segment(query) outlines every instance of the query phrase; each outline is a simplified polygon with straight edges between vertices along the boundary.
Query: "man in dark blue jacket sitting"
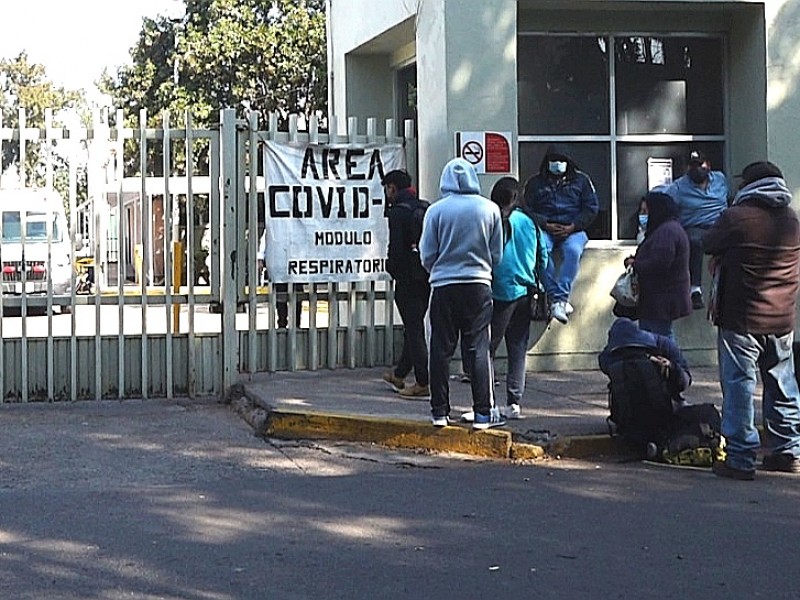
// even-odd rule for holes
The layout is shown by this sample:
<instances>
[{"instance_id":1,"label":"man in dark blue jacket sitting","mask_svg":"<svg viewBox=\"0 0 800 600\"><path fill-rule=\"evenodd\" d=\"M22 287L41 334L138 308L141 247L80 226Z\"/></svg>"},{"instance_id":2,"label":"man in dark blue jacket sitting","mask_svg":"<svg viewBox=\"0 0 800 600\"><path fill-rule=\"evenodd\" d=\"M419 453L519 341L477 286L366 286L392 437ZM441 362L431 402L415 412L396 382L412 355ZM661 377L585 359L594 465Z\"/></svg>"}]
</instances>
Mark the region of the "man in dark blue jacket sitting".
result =
<instances>
[{"instance_id":1,"label":"man in dark blue jacket sitting","mask_svg":"<svg viewBox=\"0 0 800 600\"><path fill-rule=\"evenodd\" d=\"M565 325L574 309L569 302L571 290L578 273L580 260L588 238L586 231L598 214L599 202L593 183L587 174L579 170L573 159L564 150L552 145L542 160L539 172L527 181L524 194L524 203L526 211L544 232L543 240L550 256L560 255L560 263L550 259L544 278L545 289L551 303L550 315Z\"/></svg>"}]
</instances>

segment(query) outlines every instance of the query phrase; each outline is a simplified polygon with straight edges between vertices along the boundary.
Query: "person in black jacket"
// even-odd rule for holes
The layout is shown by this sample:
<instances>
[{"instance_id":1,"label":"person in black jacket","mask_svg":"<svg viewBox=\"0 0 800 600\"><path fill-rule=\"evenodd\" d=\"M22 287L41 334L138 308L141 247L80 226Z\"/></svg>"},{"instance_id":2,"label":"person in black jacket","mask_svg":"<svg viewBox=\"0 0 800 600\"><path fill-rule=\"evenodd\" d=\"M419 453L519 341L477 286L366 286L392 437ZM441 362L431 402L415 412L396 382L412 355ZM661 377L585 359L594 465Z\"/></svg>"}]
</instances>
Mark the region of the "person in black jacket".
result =
<instances>
[{"instance_id":1,"label":"person in black jacket","mask_svg":"<svg viewBox=\"0 0 800 600\"><path fill-rule=\"evenodd\" d=\"M397 367L383 375L383 380L403 397L410 399L426 399L430 397L428 362L428 353L425 337L424 317L428 309L430 290L427 271L421 265L418 247L421 231L421 216L427 206L426 202L419 200L408 173L402 170L395 170L386 174L382 180L387 206L387 215L389 227L389 242L387 260L387 270L395 281L395 301L404 325L404 339L402 352ZM413 368L416 381L413 385L406 385L405 379Z\"/></svg>"}]
</instances>

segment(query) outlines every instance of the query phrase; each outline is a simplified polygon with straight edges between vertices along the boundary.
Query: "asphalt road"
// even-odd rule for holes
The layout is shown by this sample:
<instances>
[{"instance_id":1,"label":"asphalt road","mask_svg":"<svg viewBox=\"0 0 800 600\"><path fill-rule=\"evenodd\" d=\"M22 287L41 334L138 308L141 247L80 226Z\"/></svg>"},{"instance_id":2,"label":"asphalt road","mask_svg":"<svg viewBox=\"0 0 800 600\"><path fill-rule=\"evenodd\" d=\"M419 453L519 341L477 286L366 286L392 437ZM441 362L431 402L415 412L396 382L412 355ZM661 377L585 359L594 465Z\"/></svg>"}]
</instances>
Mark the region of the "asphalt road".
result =
<instances>
[{"instance_id":1,"label":"asphalt road","mask_svg":"<svg viewBox=\"0 0 800 600\"><path fill-rule=\"evenodd\" d=\"M212 403L131 401L45 405L0 405L0 599L228 599L407 598L796 598L799 572L796 553L799 532L800 477L760 474L755 482L720 481L708 472L632 463L557 461L517 464L384 451L376 447L307 443L277 443L259 439L228 407Z\"/></svg>"}]
</instances>

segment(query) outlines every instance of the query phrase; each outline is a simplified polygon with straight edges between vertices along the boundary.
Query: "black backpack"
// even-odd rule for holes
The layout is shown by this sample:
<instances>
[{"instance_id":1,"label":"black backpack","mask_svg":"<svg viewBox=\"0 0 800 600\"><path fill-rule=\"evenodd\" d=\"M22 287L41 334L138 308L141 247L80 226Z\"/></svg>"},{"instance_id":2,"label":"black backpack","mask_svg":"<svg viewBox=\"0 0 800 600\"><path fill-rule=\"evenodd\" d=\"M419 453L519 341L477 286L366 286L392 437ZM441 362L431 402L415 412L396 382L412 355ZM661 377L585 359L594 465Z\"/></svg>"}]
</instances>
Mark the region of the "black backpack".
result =
<instances>
[{"instance_id":1,"label":"black backpack","mask_svg":"<svg viewBox=\"0 0 800 600\"><path fill-rule=\"evenodd\" d=\"M672 427L674 411L672 400L673 395L659 367L651 361L645 349L619 351L619 359L612 362L609 367L608 400L610 415L607 419L611 435L618 435L631 445L640 450L645 450L648 443L653 443L660 447L666 443Z\"/></svg>"},{"instance_id":2,"label":"black backpack","mask_svg":"<svg viewBox=\"0 0 800 600\"><path fill-rule=\"evenodd\" d=\"M414 255L413 262L410 272L413 278L427 281L429 278L429 274L422 265L419 250L419 242L421 238L425 214L431 203L425 200L417 199L417 203L412 212L411 224L412 238L412 254Z\"/></svg>"},{"instance_id":3,"label":"black backpack","mask_svg":"<svg viewBox=\"0 0 800 600\"><path fill-rule=\"evenodd\" d=\"M721 438L721 416L717 408L710 403L692 405L688 404L680 407L675 412L672 425L666 445L661 450L661 460L675 464L691 464L697 466L710 466L711 459L719 459L722 445ZM709 449L711 453L703 453L691 452L697 449ZM704 464L703 458L707 458L708 464Z\"/></svg>"}]
</instances>

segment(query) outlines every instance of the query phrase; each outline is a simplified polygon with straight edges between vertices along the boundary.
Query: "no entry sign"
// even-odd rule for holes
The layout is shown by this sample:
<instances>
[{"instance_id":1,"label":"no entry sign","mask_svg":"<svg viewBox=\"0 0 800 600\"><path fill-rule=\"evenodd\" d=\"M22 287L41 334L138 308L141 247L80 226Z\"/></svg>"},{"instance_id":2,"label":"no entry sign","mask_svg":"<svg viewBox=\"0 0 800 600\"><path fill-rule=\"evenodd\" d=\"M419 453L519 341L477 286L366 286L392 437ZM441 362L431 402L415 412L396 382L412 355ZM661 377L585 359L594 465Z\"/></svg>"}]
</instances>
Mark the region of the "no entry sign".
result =
<instances>
[{"instance_id":1,"label":"no entry sign","mask_svg":"<svg viewBox=\"0 0 800 600\"><path fill-rule=\"evenodd\" d=\"M470 162L479 174L511 174L511 132L456 132L456 155Z\"/></svg>"}]
</instances>

